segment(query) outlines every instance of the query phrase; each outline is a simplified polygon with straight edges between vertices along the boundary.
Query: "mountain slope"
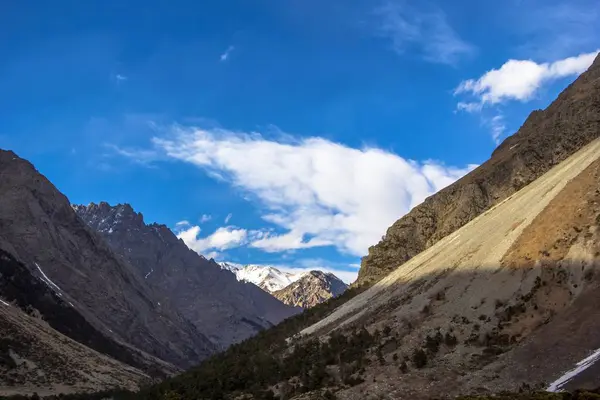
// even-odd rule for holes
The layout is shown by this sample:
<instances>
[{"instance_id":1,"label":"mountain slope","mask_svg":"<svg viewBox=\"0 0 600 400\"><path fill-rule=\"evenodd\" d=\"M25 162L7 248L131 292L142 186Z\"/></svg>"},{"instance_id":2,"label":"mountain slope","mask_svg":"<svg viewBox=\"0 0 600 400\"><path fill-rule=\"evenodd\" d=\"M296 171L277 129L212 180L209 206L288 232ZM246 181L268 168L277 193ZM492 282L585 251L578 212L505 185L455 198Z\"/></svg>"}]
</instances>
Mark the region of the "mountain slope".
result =
<instances>
[{"instance_id":1,"label":"mountain slope","mask_svg":"<svg viewBox=\"0 0 600 400\"><path fill-rule=\"evenodd\" d=\"M207 259L191 250L164 225L152 224L146 226L141 213L136 213L129 204L111 206L102 202L97 205L93 203L87 206L72 206L79 216L105 239L113 251L137 269L138 275L160 295L164 302L169 302L201 331L220 347L227 347L259 332L300 311L285 305L275 298L252 284L238 282L235 276L221 268L216 262Z\"/></svg>"},{"instance_id":2,"label":"mountain slope","mask_svg":"<svg viewBox=\"0 0 600 400\"><path fill-rule=\"evenodd\" d=\"M184 367L197 363L215 350L214 345L190 323L166 304L160 305L155 293L137 274L133 267L117 257L98 235L91 231L72 209L66 197L62 194L28 162L9 151L0 151L0 247L26 266L32 274L40 279L61 298L70 303L96 330L118 342L125 343L168 362Z\"/></svg>"},{"instance_id":3,"label":"mountain slope","mask_svg":"<svg viewBox=\"0 0 600 400\"><path fill-rule=\"evenodd\" d=\"M363 293L346 303L325 319L303 331L303 335L325 335L332 329L348 329L358 324L371 329L389 326L391 334L401 338L384 357L382 366L368 369L366 378L377 375L378 386L364 385L362 389L431 396L479 390L494 392L502 390L517 390L521 383L551 382L600 346L600 338L597 334L597 292L600 287L600 193L597 188L600 177L600 140L596 140L525 188L412 259ZM386 363L394 353L412 354L422 346L427 356L426 367L409 373L410 384L392 379L393 368ZM451 335L449 346L435 340L436 332ZM343 393L344 398L361 398L357 389L349 389ZM575 384L600 385L597 375ZM437 376L434 384L423 379L429 374Z\"/></svg>"},{"instance_id":4,"label":"mountain slope","mask_svg":"<svg viewBox=\"0 0 600 400\"><path fill-rule=\"evenodd\" d=\"M42 281L31 275L27 268L1 249L0 252L0 395L16 393L62 393L70 391L95 391L119 386L132 389L150 381L150 377L136 369L115 360L119 359L147 370L152 365L152 359L143 364L140 354L133 354L132 350L112 340L93 328L72 306L53 291ZM113 359L94 351L91 347L113 357Z\"/></svg>"},{"instance_id":5,"label":"mountain slope","mask_svg":"<svg viewBox=\"0 0 600 400\"><path fill-rule=\"evenodd\" d=\"M515 392L526 387L543 388L558 380L600 346L598 309L600 282L600 139L593 142L514 195L415 257L370 288L347 301L330 313L326 302L242 344L179 376L141 392L140 399L169 399L172 390L182 399L211 398L242 398L244 393L260 398L316 399L332 397L353 400L369 398L408 398L420 400L465 394L497 393L506 390ZM566 387L598 387L600 364L593 364L589 370L576 376ZM325 317L299 334L282 340L306 321L314 310Z\"/></svg>"},{"instance_id":6,"label":"mountain slope","mask_svg":"<svg viewBox=\"0 0 600 400\"><path fill-rule=\"evenodd\" d=\"M273 292L274 296L286 304L306 308L310 308L331 298L339 296L347 289L347 285L331 273L326 274L320 271L312 271L305 274L299 279L282 289Z\"/></svg>"},{"instance_id":7,"label":"mountain slope","mask_svg":"<svg viewBox=\"0 0 600 400\"><path fill-rule=\"evenodd\" d=\"M357 284L374 283L402 264L522 188L598 136L600 131L600 56L590 68L565 90L559 96L546 110L533 111L518 132L504 141L494 152L489 160L461 179L427 199L391 226L382 240L376 245L371 247L367 256L362 259Z\"/></svg>"}]
</instances>

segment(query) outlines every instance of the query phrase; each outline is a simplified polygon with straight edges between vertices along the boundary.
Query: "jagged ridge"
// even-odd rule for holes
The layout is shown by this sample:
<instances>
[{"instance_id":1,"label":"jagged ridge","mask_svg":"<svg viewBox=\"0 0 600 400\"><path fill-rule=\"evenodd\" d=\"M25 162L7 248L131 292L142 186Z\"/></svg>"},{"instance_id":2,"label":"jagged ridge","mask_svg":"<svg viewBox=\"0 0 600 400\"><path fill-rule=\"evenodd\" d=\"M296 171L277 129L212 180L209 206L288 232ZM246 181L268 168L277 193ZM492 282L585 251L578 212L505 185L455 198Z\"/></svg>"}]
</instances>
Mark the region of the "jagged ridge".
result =
<instances>
[{"instance_id":1,"label":"jagged ridge","mask_svg":"<svg viewBox=\"0 0 600 400\"><path fill-rule=\"evenodd\" d=\"M111 206L105 202L84 206L72 206L78 215L94 230L104 238L114 252L136 268L139 276L159 294L163 302L171 304L221 348L240 341L265 329L300 311L285 305L268 293L251 284L237 281L234 275L224 270L213 260L209 260L193 251L166 226L158 224L145 224L143 215L134 211L128 203Z\"/></svg>"}]
</instances>

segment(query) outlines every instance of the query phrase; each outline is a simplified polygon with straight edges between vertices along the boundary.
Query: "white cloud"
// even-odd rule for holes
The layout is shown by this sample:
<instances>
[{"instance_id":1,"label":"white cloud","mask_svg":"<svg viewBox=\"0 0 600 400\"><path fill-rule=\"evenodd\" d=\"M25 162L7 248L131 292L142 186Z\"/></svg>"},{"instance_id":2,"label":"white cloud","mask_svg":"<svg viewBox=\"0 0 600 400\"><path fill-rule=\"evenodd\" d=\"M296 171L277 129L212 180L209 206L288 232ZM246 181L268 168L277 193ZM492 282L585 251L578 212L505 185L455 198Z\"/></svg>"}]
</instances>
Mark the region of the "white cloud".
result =
<instances>
[{"instance_id":1,"label":"white cloud","mask_svg":"<svg viewBox=\"0 0 600 400\"><path fill-rule=\"evenodd\" d=\"M494 105L509 100L527 101L532 98L538 89L544 84L563 77L579 75L591 65L599 51L586 53L549 63L537 63L531 60L509 60L498 69L490 70L478 79L470 79L462 82L455 90L455 95L466 94L474 95L478 102L460 102L457 108L469 111L477 110L476 104L482 106L488 104Z\"/></svg>"},{"instance_id":2,"label":"white cloud","mask_svg":"<svg viewBox=\"0 0 600 400\"><path fill-rule=\"evenodd\" d=\"M248 242L248 231L244 229L240 229L230 226L219 228L209 236L203 238L199 237L201 230L200 226L193 226L181 231L177 235L177 237L183 240L189 248L201 254L208 250L224 250L240 246Z\"/></svg>"},{"instance_id":3,"label":"white cloud","mask_svg":"<svg viewBox=\"0 0 600 400\"><path fill-rule=\"evenodd\" d=\"M204 257L207 259L213 259L215 260L219 258L220 257L220 253L215 251L213 251L205 254Z\"/></svg>"},{"instance_id":4,"label":"white cloud","mask_svg":"<svg viewBox=\"0 0 600 400\"><path fill-rule=\"evenodd\" d=\"M418 9L413 3L409 4L405 1L398 0L396 1L389 1L383 6L377 9L376 13L381 19L379 30L380 34L390 39L395 51L402 54L409 50L416 50L427 61L446 64L455 64L461 56L465 56L474 52L474 47L460 38L459 36L449 24L445 13L435 5L425 2L418 2Z\"/></svg>"},{"instance_id":5,"label":"white cloud","mask_svg":"<svg viewBox=\"0 0 600 400\"><path fill-rule=\"evenodd\" d=\"M459 168L449 167L433 161L415 162L376 148L355 149L320 138L282 141L267 140L257 133L249 134L233 132L221 129L205 130L197 128L174 127L168 138L153 138L154 145L169 157L190 163L220 177L242 191L262 209L264 219L285 231L282 235L264 231L247 231L243 229L222 228L207 238L198 238L200 227L193 227L180 234L189 246L200 251L211 248L222 250L248 241L252 246L271 252L330 245L345 253L364 256L368 247L376 243L392 223L428 196L457 179L474 167Z\"/></svg>"},{"instance_id":6,"label":"white cloud","mask_svg":"<svg viewBox=\"0 0 600 400\"><path fill-rule=\"evenodd\" d=\"M120 74L116 74L115 79L118 81L124 81L128 80L128 77L125 76Z\"/></svg>"},{"instance_id":7,"label":"white cloud","mask_svg":"<svg viewBox=\"0 0 600 400\"><path fill-rule=\"evenodd\" d=\"M200 219L200 222L201 224L209 221L212 219L212 216L207 214L203 214ZM226 222L227 224L227 221Z\"/></svg>"},{"instance_id":8,"label":"white cloud","mask_svg":"<svg viewBox=\"0 0 600 400\"><path fill-rule=\"evenodd\" d=\"M225 224L228 224L232 217L233 216L232 213L229 213L226 217L224 221Z\"/></svg>"},{"instance_id":9,"label":"white cloud","mask_svg":"<svg viewBox=\"0 0 600 400\"><path fill-rule=\"evenodd\" d=\"M226 50L225 52L220 55L220 61L223 62L227 60L232 52L234 51L235 47L233 46L229 46Z\"/></svg>"},{"instance_id":10,"label":"white cloud","mask_svg":"<svg viewBox=\"0 0 600 400\"><path fill-rule=\"evenodd\" d=\"M190 225L189 221L185 220L183 220L178 222L174 225L177 227L181 227L188 226Z\"/></svg>"}]
</instances>

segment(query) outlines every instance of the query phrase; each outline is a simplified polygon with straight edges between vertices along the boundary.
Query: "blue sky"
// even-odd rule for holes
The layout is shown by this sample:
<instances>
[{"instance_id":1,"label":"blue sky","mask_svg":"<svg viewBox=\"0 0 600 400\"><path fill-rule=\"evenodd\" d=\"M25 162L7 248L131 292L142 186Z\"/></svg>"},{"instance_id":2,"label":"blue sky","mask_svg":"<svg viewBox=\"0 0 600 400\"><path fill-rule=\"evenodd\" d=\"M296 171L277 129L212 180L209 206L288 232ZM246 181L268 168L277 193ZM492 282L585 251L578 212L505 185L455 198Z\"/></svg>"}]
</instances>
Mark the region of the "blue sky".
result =
<instances>
[{"instance_id":1,"label":"blue sky","mask_svg":"<svg viewBox=\"0 0 600 400\"><path fill-rule=\"evenodd\" d=\"M349 282L355 275L361 256L384 235L387 227L420 201L486 160L499 142L517 130L531 110L544 107L590 64L600 45L600 4L595 0L554 1L510 0L504 2L442 1L255 0L185 1L91 1L22 2L3 3L0 17L0 145L33 162L73 203L127 202L144 214L146 221L164 223L176 230L190 247L217 260L332 270Z\"/></svg>"}]
</instances>

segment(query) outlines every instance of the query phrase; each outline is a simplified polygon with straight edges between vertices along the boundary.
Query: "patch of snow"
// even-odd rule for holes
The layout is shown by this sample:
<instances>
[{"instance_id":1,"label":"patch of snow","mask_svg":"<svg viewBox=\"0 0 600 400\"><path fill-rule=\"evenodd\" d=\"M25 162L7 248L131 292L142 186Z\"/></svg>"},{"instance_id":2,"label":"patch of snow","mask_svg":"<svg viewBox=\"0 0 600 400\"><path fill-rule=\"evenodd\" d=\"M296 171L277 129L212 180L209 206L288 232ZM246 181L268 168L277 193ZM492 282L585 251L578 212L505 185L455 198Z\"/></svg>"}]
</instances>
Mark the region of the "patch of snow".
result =
<instances>
[{"instance_id":1,"label":"patch of snow","mask_svg":"<svg viewBox=\"0 0 600 400\"><path fill-rule=\"evenodd\" d=\"M113 233L113 228L111 227L108 231L109 234Z\"/></svg>"},{"instance_id":2,"label":"patch of snow","mask_svg":"<svg viewBox=\"0 0 600 400\"><path fill-rule=\"evenodd\" d=\"M597 362L600 358L600 349L597 349L589 356L576 364L575 368L571 369L554 382L550 384L546 391L551 392L557 392L562 390L561 388L579 374L584 371Z\"/></svg>"},{"instance_id":3,"label":"patch of snow","mask_svg":"<svg viewBox=\"0 0 600 400\"><path fill-rule=\"evenodd\" d=\"M519 145L518 143L514 145L509 148L509 150L511 150Z\"/></svg>"},{"instance_id":4,"label":"patch of snow","mask_svg":"<svg viewBox=\"0 0 600 400\"><path fill-rule=\"evenodd\" d=\"M161 306L161 303L159 302L156 303L158 304L156 305Z\"/></svg>"},{"instance_id":5,"label":"patch of snow","mask_svg":"<svg viewBox=\"0 0 600 400\"><path fill-rule=\"evenodd\" d=\"M145 279L147 279L149 275L153 272L153 269L150 269L152 270L145 275Z\"/></svg>"},{"instance_id":6,"label":"patch of snow","mask_svg":"<svg viewBox=\"0 0 600 400\"><path fill-rule=\"evenodd\" d=\"M60 296L62 296L60 287L50 280L37 263L34 263L40 272L44 281L51 287L53 287L57 290L58 290Z\"/></svg>"},{"instance_id":7,"label":"patch of snow","mask_svg":"<svg viewBox=\"0 0 600 400\"><path fill-rule=\"evenodd\" d=\"M307 273L303 272L295 274L284 272L272 266L252 265L243 266L239 264L229 263L220 263L221 268L229 271L235 274L238 281L242 281L252 283L260 287L269 292L273 292L284 288L296 281Z\"/></svg>"},{"instance_id":8,"label":"patch of snow","mask_svg":"<svg viewBox=\"0 0 600 400\"><path fill-rule=\"evenodd\" d=\"M6 306L10 306L10 304L0 299L0 303L4 304Z\"/></svg>"}]
</instances>

